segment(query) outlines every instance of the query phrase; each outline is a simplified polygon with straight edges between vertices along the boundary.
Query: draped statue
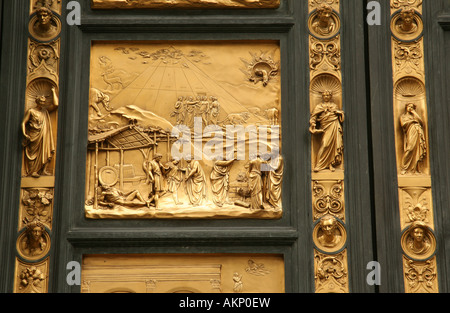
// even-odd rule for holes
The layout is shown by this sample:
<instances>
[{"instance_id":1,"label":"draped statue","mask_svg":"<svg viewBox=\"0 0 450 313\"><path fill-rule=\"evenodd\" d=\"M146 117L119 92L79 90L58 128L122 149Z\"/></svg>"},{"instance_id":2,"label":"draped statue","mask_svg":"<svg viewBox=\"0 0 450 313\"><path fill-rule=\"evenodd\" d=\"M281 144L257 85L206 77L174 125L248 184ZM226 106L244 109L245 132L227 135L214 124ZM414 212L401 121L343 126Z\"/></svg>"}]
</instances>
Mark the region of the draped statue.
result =
<instances>
[{"instance_id":1,"label":"draped statue","mask_svg":"<svg viewBox=\"0 0 450 313\"><path fill-rule=\"evenodd\" d=\"M332 93L326 90L322 95L322 102L317 105L313 111L310 121L310 132L314 135L322 135L320 147L316 157L316 162L314 170L316 172L326 169L330 169L332 171L343 162L343 151L344 147L343 140L343 132L344 112L338 108L337 104L332 101Z\"/></svg>"},{"instance_id":2,"label":"draped statue","mask_svg":"<svg viewBox=\"0 0 450 313\"><path fill-rule=\"evenodd\" d=\"M58 106L58 99L56 93L55 88L52 88L52 92L53 100L52 104L47 106L45 96L36 97L36 107L28 110L25 115L22 125L22 130L24 137L24 143L23 141L25 161L24 165L26 176L31 176L36 178L42 175L47 176L52 175L47 170L47 166L51 161L55 152L55 145L53 137L51 122L49 111L55 110Z\"/></svg>"},{"instance_id":3,"label":"draped statue","mask_svg":"<svg viewBox=\"0 0 450 313\"><path fill-rule=\"evenodd\" d=\"M419 164L421 162L425 159L427 151L427 147L424 130L423 128L424 124L421 118L416 111L416 105L412 103L408 103L406 106L406 112L400 117L400 121L404 134L404 152L401 164L401 174L403 175L409 172L416 173L420 173Z\"/></svg>"}]
</instances>

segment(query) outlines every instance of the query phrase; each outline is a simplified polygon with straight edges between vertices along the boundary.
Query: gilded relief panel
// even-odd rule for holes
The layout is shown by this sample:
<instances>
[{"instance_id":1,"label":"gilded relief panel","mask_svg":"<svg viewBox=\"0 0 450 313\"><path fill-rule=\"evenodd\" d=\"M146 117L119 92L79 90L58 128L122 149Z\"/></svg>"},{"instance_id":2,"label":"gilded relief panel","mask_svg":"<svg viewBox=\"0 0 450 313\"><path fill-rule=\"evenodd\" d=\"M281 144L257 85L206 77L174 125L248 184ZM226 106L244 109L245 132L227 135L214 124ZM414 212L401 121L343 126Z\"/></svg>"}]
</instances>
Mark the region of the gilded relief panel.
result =
<instances>
[{"instance_id":1,"label":"gilded relief panel","mask_svg":"<svg viewBox=\"0 0 450 313\"><path fill-rule=\"evenodd\" d=\"M97 9L211 9L234 8L279 8L281 0L205 0L169 0L171 1L163 0L92 0L92 8Z\"/></svg>"},{"instance_id":2,"label":"gilded relief panel","mask_svg":"<svg viewBox=\"0 0 450 313\"><path fill-rule=\"evenodd\" d=\"M285 293L284 278L284 261L282 256L276 255L254 255L236 254L230 255L224 254L216 255L212 254L198 255L128 255L87 255L83 256L82 275L82 293L110 293L119 292L142 293Z\"/></svg>"},{"instance_id":3,"label":"gilded relief panel","mask_svg":"<svg viewBox=\"0 0 450 313\"><path fill-rule=\"evenodd\" d=\"M86 217L91 218L253 218L277 219L282 215L282 186L284 163L281 153L281 126L280 54L279 43L274 41L253 41L249 42L227 41L217 42L94 42L91 51L91 66L89 112L89 131L86 176Z\"/></svg>"}]
</instances>

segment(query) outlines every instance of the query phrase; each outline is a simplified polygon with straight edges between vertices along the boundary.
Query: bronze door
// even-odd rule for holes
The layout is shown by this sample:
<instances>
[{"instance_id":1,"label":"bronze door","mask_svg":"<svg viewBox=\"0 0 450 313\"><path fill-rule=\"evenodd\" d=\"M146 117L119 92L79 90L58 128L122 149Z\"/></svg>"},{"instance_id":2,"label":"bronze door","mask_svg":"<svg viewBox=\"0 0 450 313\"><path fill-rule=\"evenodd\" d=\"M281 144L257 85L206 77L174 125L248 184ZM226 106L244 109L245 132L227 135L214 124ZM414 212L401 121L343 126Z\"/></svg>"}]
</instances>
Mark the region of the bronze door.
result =
<instances>
[{"instance_id":1,"label":"bronze door","mask_svg":"<svg viewBox=\"0 0 450 313\"><path fill-rule=\"evenodd\" d=\"M382 1L261 0L173 1L169 4L163 1L83 0L66 2L34 0L2 2L2 124L1 182L2 250L0 290L7 292L269 292L278 293L343 292L443 292L447 291L445 240L448 231L445 208L448 198L448 145L444 134L448 133L448 92L445 88L448 38L448 4L444 1Z\"/></svg>"}]
</instances>

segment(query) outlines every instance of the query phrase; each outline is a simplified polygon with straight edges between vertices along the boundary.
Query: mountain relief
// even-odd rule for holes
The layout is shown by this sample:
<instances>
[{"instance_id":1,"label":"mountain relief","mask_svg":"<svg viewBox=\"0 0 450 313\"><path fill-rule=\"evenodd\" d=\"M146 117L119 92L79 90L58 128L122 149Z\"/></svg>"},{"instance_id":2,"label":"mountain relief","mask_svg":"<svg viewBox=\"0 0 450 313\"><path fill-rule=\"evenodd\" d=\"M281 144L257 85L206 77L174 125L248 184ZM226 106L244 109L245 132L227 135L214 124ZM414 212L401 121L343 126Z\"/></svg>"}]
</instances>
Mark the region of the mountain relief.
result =
<instances>
[{"instance_id":1,"label":"mountain relief","mask_svg":"<svg viewBox=\"0 0 450 313\"><path fill-rule=\"evenodd\" d=\"M97 42L92 45L89 114L89 131L87 153L85 211L87 218L245 218L276 219L282 216L282 188L284 161L281 151L281 110L278 42L225 42L218 49L215 42L202 42L167 44L163 42L125 42L121 43ZM249 56L254 60L259 54L259 68L278 68L270 76L270 80L252 81L242 68Z\"/></svg>"}]
</instances>

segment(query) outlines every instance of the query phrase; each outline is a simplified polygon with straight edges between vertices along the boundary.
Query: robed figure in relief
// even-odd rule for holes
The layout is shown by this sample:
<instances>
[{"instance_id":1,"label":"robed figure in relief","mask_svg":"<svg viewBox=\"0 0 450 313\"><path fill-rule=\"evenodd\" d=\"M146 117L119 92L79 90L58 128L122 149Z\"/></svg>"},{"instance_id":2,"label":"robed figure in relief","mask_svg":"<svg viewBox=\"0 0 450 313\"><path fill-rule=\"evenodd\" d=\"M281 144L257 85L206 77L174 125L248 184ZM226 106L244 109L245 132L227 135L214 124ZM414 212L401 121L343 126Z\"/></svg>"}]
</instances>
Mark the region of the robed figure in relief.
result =
<instances>
[{"instance_id":1,"label":"robed figure in relief","mask_svg":"<svg viewBox=\"0 0 450 313\"><path fill-rule=\"evenodd\" d=\"M265 190L267 202L276 208L281 208L282 184L283 179L284 163L283 157L280 154L275 160L275 166L272 167L272 170L267 171L266 176L267 174L266 183L266 192Z\"/></svg>"},{"instance_id":2,"label":"robed figure in relief","mask_svg":"<svg viewBox=\"0 0 450 313\"><path fill-rule=\"evenodd\" d=\"M312 113L310 121L310 131L313 135L317 134L317 135L321 134L322 136L319 150L316 156L316 162L314 170L316 172L327 169L333 171L343 162L343 151L344 147L343 140L343 132L344 112L338 108L337 104L332 101L332 93L326 90L322 95L322 102L316 106Z\"/></svg>"},{"instance_id":3,"label":"robed figure in relief","mask_svg":"<svg viewBox=\"0 0 450 313\"><path fill-rule=\"evenodd\" d=\"M206 196L206 177L204 172L198 160L191 160L187 159L187 169L186 186L186 190L189 200L192 205L199 205Z\"/></svg>"},{"instance_id":4,"label":"robed figure in relief","mask_svg":"<svg viewBox=\"0 0 450 313\"><path fill-rule=\"evenodd\" d=\"M264 160L258 155L251 158L249 162L248 172L249 182L249 188L251 191L251 208L254 210L264 209L263 187L262 166L268 162Z\"/></svg>"},{"instance_id":5,"label":"robed figure in relief","mask_svg":"<svg viewBox=\"0 0 450 313\"><path fill-rule=\"evenodd\" d=\"M213 170L211 172L210 176L211 186L213 197L214 202L217 206L222 207L227 200L228 193L229 187L229 175L230 165L236 160L216 160L214 164Z\"/></svg>"},{"instance_id":6,"label":"robed figure in relief","mask_svg":"<svg viewBox=\"0 0 450 313\"><path fill-rule=\"evenodd\" d=\"M22 131L25 138L24 143L23 141L25 160L24 165L26 176L39 177L42 175L46 176L51 175L47 170L47 167L54 155L55 151L55 145L52 132L51 119L48 111L52 111L58 107L58 97L57 99L55 88L52 88L53 103L47 107L46 102L46 97L44 96L37 97L36 102L36 107L28 110L25 115L22 125Z\"/></svg>"},{"instance_id":7,"label":"robed figure in relief","mask_svg":"<svg viewBox=\"0 0 450 313\"><path fill-rule=\"evenodd\" d=\"M182 176L186 169L179 168L179 166L180 160L178 159L172 158L170 162L169 162L165 165L167 169L167 174L168 192L172 194L172 197L174 201L175 205L179 205L184 204L178 200L178 190L181 184L182 180Z\"/></svg>"},{"instance_id":8,"label":"robed figure in relief","mask_svg":"<svg viewBox=\"0 0 450 313\"><path fill-rule=\"evenodd\" d=\"M412 103L408 103L406 106L406 112L400 117L400 121L404 134L404 152L401 167L401 172L403 175L409 172L416 173L420 173L419 164L421 162L425 159L427 151L427 146L423 126L424 124L421 118L416 111L416 106Z\"/></svg>"}]
</instances>

